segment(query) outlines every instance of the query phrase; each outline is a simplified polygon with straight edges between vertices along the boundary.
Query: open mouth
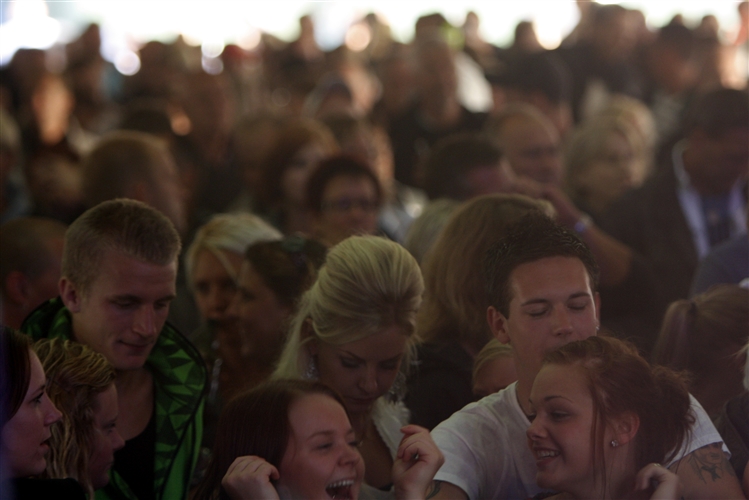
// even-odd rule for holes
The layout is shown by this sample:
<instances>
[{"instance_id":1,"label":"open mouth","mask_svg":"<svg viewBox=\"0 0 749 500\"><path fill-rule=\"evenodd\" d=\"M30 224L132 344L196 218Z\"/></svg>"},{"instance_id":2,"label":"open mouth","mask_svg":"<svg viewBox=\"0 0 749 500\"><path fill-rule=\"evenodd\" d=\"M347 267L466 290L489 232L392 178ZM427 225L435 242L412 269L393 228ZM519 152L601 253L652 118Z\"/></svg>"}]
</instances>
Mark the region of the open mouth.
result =
<instances>
[{"instance_id":1,"label":"open mouth","mask_svg":"<svg viewBox=\"0 0 749 500\"><path fill-rule=\"evenodd\" d=\"M346 479L348 480L343 480L332 483L326 486L326 492L331 499L339 500L341 499L350 500L354 500L352 494L352 487L354 484L354 479Z\"/></svg>"},{"instance_id":2,"label":"open mouth","mask_svg":"<svg viewBox=\"0 0 749 500\"><path fill-rule=\"evenodd\" d=\"M544 469L550 462L560 455L560 452L556 450L537 448L533 450L535 457L536 461L536 465L539 471Z\"/></svg>"}]
</instances>

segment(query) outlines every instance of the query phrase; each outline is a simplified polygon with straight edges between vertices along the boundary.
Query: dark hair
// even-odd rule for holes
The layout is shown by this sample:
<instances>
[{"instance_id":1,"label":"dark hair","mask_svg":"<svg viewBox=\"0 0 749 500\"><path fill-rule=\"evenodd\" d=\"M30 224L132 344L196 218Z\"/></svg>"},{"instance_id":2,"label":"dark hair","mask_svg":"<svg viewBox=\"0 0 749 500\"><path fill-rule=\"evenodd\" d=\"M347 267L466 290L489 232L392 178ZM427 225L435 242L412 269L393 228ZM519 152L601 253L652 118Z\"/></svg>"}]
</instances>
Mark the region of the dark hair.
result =
<instances>
[{"instance_id":1,"label":"dark hair","mask_svg":"<svg viewBox=\"0 0 749 500\"><path fill-rule=\"evenodd\" d=\"M335 178L344 177L365 178L372 182L375 188L378 205L381 204L383 196L382 192L382 188L377 178L370 168L364 163L351 156L345 155L340 155L322 161L315 170L307 181L306 190L306 198L307 208L314 213L320 213L323 209L322 205L324 192L328 184Z\"/></svg>"},{"instance_id":2,"label":"dark hair","mask_svg":"<svg viewBox=\"0 0 749 500\"><path fill-rule=\"evenodd\" d=\"M254 455L261 457L275 467L279 467L285 453L291 432L288 414L293 403L306 395L321 394L331 397L345 409L345 404L337 393L324 384L305 380L289 380L284 379L266 382L252 390L239 395L227 404L220 417L212 457L203 479L197 487L193 500L222 500L230 498L221 486L221 480L234 460L239 456Z\"/></svg>"},{"instance_id":3,"label":"dark hair","mask_svg":"<svg viewBox=\"0 0 749 500\"><path fill-rule=\"evenodd\" d=\"M635 439L635 466L637 471L648 463L667 463L675 457L683 443L688 439L691 426L695 420L690 408L691 404L685 378L680 374L664 367L652 367L641 357L633 344L611 337L593 336L584 340L572 342L544 356L544 364L577 366L583 370L593 400L594 422L591 432L594 456L603 460L603 435L610 420L627 412L634 412L641 422Z\"/></svg>"},{"instance_id":4,"label":"dark hair","mask_svg":"<svg viewBox=\"0 0 749 500\"><path fill-rule=\"evenodd\" d=\"M423 168L424 182L424 189L430 199L447 198L463 201L472 196L469 186L464 182L464 177L472 170L476 168L493 166L498 165L502 157L501 150L492 141L477 134L463 133L450 136L439 141L425 159Z\"/></svg>"},{"instance_id":5,"label":"dark hair","mask_svg":"<svg viewBox=\"0 0 749 500\"><path fill-rule=\"evenodd\" d=\"M500 76L499 83L526 93L535 92L540 92L552 103L558 104L570 101L572 89L571 75L568 68L558 55L550 52L541 52L533 54L522 55L511 61L504 75Z\"/></svg>"},{"instance_id":6,"label":"dark hair","mask_svg":"<svg viewBox=\"0 0 749 500\"><path fill-rule=\"evenodd\" d=\"M314 240L295 236L289 236L280 241L259 242L248 247L245 253L245 259L251 264L253 269L262 279L265 285L273 291L279 301L286 306L294 306L303 293L312 285L316 278L317 272L324 262L327 250L324 245Z\"/></svg>"},{"instance_id":7,"label":"dark hair","mask_svg":"<svg viewBox=\"0 0 749 500\"><path fill-rule=\"evenodd\" d=\"M725 363L726 350L732 350L737 353L748 343L749 331L749 291L737 285L729 284L719 284L690 300L679 300L672 303L667 310L652 356L653 362L677 370L687 370L698 380L714 370L718 364Z\"/></svg>"},{"instance_id":8,"label":"dark hair","mask_svg":"<svg viewBox=\"0 0 749 500\"><path fill-rule=\"evenodd\" d=\"M55 258L47 243L56 238L63 241L67 226L60 222L49 218L27 216L17 218L0 225L0 278L0 290L4 288L6 279L11 272L18 271L29 277L35 278L55 264Z\"/></svg>"},{"instance_id":9,"label":"dark hair","mask_svg":"<svg viewBox=\"0 0 749 500\"><path fill-rule=\"evenodd\" d=\"M31 351L31 345L29 337L1 324L0 326L0 430L13 417L20 407L25 397L29 387L31 371L30 355Z\"/></svg>"},{"instance_id":10,"label":"dark hair","mask_svg":"<svg viewBox=\"0 0 749 500\"><path fill-rule=\"evenodd\" d=\"M273 145L267 155L263 166L259 201L265 211L275 209L283 205L284 199L282 183L285 172L289 168L294 157L307 146L311 144L320 144L329 152L337 150L337 144L331 132L321 123L316 120L305 118L287 120L280 126Z\"/></svg>"},{"instance_id":11,"label":"dark hair","mask_svg":"<svg viewBox=\"0 0 749 500\"><path fill-rule=\"evenodd\" d=\"M684 131L686 135L696 130L701 130L711 137L716 138L733 129L749 129L749 92L745 90L729 89L724 88L709 92L699 97L689 109L684 120Z\"/></svg>"},{"instance_id":12,"label":"dark hair","mask_svg":"<svg viewBox=\"0 0 749 500\"><path fill-rule=\"evenodd\" d=\"M658 33L655 43L673 50L683 60L689 60L695 52L697 40L692 30L683 25L677 24L669 24L661 28Z\"/></svg>"},{"instance_id":13,"label":"dark hair","mask_svg":"<svg viewBox=\"0 0 749 500\"><path fill-rule=\"evenodd\" d=\"M545 214L538 212L531 212L524 216L509 228L505 237L489 248L483 265L488 297L494 307L506 317L509 317L509 306L513 296L510 287L511 273L520 265L551 257L567 257L579 259L585 266L593 293L598 289L599 270L591 251L573 232L558 224Z\"/></svg>"}]
</instances>

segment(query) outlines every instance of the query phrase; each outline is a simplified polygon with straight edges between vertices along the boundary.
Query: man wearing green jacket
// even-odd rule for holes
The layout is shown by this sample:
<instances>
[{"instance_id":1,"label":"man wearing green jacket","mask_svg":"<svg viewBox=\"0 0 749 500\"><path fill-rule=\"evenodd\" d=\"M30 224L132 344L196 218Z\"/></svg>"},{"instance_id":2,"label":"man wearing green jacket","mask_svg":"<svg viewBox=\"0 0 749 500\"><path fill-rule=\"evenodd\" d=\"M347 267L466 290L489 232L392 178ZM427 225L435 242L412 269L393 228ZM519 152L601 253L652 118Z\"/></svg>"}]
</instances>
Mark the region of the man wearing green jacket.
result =
<instances>
[{"instance_id":1,"label":"man wearing green jacket","mask_svg":"<svg viewBox=\"0 0 749 500\"><path fill-rule=\"evenodd\" d=\"M206 378L206 369L198 352L184 337L166 322L170 301L174 298L180 239L171 222L158 211L138 201L118 199L101 203L86 212L71 225L65 236L60 296L42 305L26 319L21 329L36 339L44 337L66 337L85 344L104 355L116 370L119 411L117 427L127 444L116 453L109 484L96 492L97 499L186 499L192 472L197 462L202 434L202 418Z\"/></svg>"}]
</instances>

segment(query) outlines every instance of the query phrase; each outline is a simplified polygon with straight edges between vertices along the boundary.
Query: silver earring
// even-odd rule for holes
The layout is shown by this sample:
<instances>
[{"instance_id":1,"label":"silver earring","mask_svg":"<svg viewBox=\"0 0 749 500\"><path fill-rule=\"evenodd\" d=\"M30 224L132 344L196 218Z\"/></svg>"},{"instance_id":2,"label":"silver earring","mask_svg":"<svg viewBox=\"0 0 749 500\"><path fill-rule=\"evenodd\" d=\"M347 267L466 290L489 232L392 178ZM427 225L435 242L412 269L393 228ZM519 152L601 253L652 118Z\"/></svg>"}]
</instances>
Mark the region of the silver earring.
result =
<instances>
[{"instance_id":1,"label":"silver earring","mask_svg":"<svg viewBox=\"0 0 749 500\"><path fill-rule=\"evenodd\" d=\"M611 446L611 447L615 448L619 446L619 444L617 440L613 440L610 442Z\"/></svg>"},{"instance_id":2,"label":"silver earring","mask_svg":"<svg viewBox=\"0 0 749 500\"><path fill-rule=\"evenodd\" d=\"M311 380L315 381L319 379L319 374L314 357L310 356L308 364L304 374L303 375L304 380Z\"/></svg>"}]
</instances>

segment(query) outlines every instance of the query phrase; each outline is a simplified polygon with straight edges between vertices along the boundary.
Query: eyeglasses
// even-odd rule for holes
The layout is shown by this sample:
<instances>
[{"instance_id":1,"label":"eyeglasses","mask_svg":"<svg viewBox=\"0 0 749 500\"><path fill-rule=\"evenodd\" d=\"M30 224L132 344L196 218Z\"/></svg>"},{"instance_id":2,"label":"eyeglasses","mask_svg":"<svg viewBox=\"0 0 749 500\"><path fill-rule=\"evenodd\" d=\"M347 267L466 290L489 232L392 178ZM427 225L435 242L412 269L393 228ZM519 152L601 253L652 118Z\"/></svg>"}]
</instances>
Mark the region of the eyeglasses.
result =
<instances>
[{"instance_id":1,"label":"eyeglasses","mask_svg":"<svg viewBox=\"0 0 749 500\"><path fill-rule=\"evenodd\" d=\"M357 199L344 198L335 200L322 203L322 209L341 213L350 211L356 208L369 213L376 212L379 208L379 203L376 201L364 199Z\"/></svg>"}]
</instances>

